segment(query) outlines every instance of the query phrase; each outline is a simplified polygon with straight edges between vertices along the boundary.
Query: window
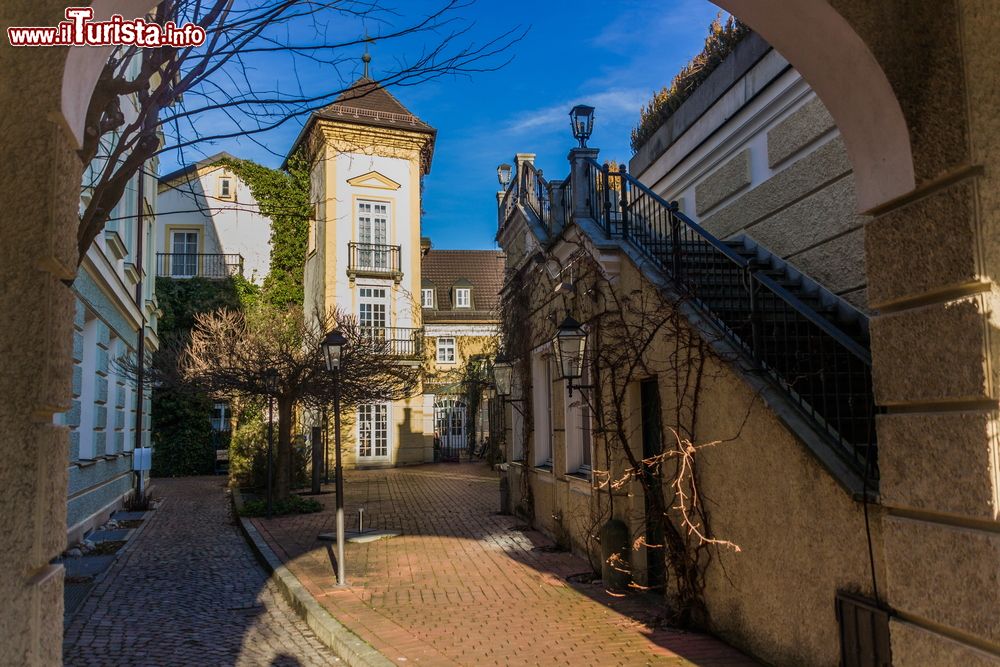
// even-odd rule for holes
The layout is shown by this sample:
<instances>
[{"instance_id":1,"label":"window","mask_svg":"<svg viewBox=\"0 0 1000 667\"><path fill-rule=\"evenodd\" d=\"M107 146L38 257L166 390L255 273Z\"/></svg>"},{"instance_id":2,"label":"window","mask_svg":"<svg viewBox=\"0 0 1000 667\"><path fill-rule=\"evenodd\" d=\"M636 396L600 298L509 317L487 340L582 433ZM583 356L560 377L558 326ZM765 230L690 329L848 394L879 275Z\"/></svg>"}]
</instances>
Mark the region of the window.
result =
<instances>
[{"instance_id":1,"label":"window","mask_svg":"<svg viewBox=\"0 0 1000 667\"><path fill-rule=\"evenodd\" d=\"M552 371L550 359L542 353L536 353L532 359L532 392L534 423L534 459L533 464L538 467L552 467Z\"/></svg>"},{"instance_id":2,"label":"window","mask_svg":"<svg viewBox=\"0 0 1000 667\"><path fill-rule=\"evenodd\" d=\"M226 432L230 430L230 409L228 403L214 403L211 419L212 430L219 432Z\"/></svg>"},{"instance_id":3,"label":"window","mask_svg":"<svg viewBox=\"0 0 1000 667\"><path fill-rule=\"evenodd\" d=\"M592 417L589 403L583 393L584 389L574 393L572 399L567 398L565 420L567 427L566 437L567 449L566 463L567 473L576 473L580 475L590 477L592 469ZM585 385L590 385L590 373L585 359L583 374L578 384Z\"/></svg>"},{"instance_id":4,"label":"window","mask_svg":"<svg viewBox=\"0 0 1000 667\"><path fill-rule=\"evenodd\" d=\"M219 191L218 195L220 199L233 199L233 187L232 178L228 176L221 176L218 183L219 187Z\"/></svg>"},{"instance_id":5,"label":"window","mask_svg":"<svg viewBox=\"0 0 1000 667\"><path fill-rule=\"evenodd\" d=\"M471 288L455 288L455 307L460 308L471 308Z\"/></svg>"},{"instance_id":6,"label":"window","mask_svg":"<svg viewBox=\"0 0 1000 667\"><path fill-rule=\"evenodd\" d=\"M374 335L384 336L384 331L388 324L387 292L386 288L360 287L359 292L359 326L364 330L370 331Z\"/></svg>"},{"instance_id":7,"label":"window","mask_svg":"<svg viewBox=\"0 0 1000 667\"><path fill-rule=\"evenodd\" d=\"M362 405L358 407L358 458L384 458L388 456L388 406L383 403Z\"/></svg>"},{"instance_id":8,"label":"window","mask_svg":"<svg viewBox=\"0 0 1000 667\"><path fill-rule=\"evenodd\" d=\"M387 270L389 266L389 250L385 247L388 242L388 227L389 203L359 200L357 212L358 230L358 253L357 262L359 268L374 270Z\"/></svg>"},{"instance_id":9,"label":"window","mask_svg":"<svg viewBox=\"0 0 1000 667\"><path fill-rule=\"evenodd\" d=\"M172 231L171 236L171 256L170 277L181 278L193 277L197 275L199 236L198 231Z\"/></svg>"},{"instance_id":10,"label":"window","mask_svg":"<svg viewBox=\"0 0 1000 667\"><path fill-rule=\"evenodd\" d=\"M455 337L439 337L437 340L437 361L443 363L454 363L456 359Z\"/></svg>"},{"instance_id":11,"label":"window","mask_svg":"<svg viewBox=\"0 0 1000 667\"><path fill-rule=\"evenodd\" d=\"M421 290L421 304L423 308L434 308L434 288L425 288Z\"/></svg>"}]
</instances>

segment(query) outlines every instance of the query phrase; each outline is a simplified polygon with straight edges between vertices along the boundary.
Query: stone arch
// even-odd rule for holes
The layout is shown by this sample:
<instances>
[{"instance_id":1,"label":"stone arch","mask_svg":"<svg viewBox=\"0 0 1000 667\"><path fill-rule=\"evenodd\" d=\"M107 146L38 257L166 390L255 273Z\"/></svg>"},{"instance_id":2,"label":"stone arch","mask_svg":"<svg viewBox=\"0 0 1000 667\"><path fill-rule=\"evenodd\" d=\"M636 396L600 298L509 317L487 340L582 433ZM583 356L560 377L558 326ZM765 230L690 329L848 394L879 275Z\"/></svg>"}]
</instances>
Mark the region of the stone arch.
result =
<instances>
[{"instance_id":1,"label":"stone arch","mask_svg":"<svg viewBox=\"0 0 1000 667\"><path fill-rule=\"evenodd\" d=\"M739 18L762 36L793 65L816 92L832 115L845 143L853 168L859 209L865 212L914 190L915 184L913 161L908 127L896 95L878 61L850 23L824 0L798 0L793 11L784 0L711 0L716 4Z\"/></svg>"},{"instance_id":2,"label":"stone arch","mask_svg":"<svg viewBox=\"0 0 1000 667\"><path fill-rule=\"evenodd\" d=\"M111 53L112 47L101 47L79 46L68 49L62 80L61 103L62 114L78 146L82 145L87 110L99 76ZM120 14L126 17L144 16L150 9L150 0L95 0L91 4L94 10L94 20L108 20L113 14Z\"/></svg>"}]
</instances>

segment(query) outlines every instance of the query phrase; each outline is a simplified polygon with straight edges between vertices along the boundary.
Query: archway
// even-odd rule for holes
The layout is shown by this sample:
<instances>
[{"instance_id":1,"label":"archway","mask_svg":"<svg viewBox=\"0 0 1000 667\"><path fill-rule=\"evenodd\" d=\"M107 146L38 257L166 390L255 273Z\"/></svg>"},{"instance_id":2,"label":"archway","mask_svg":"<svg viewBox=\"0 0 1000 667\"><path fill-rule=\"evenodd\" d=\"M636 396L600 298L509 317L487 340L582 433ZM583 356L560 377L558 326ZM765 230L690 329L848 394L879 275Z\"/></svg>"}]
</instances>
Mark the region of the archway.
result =
<instances>
[{"instance_id":1,"label":"archway","mask_svg":"<svg viewBox=\"0 0 1000 667\"><path fill-rule=\"evenodd\" d=\"M907 124L894 91L881 67L869 48L844 17L823 0L799 0L792 9L784 0L711 0L716 4L733 14L761 35L797 69L820 98L833 117L846 145L853 168L859 210L864 212L910 192L915 188L913 161Z\"/></svg>"}]
</instances>

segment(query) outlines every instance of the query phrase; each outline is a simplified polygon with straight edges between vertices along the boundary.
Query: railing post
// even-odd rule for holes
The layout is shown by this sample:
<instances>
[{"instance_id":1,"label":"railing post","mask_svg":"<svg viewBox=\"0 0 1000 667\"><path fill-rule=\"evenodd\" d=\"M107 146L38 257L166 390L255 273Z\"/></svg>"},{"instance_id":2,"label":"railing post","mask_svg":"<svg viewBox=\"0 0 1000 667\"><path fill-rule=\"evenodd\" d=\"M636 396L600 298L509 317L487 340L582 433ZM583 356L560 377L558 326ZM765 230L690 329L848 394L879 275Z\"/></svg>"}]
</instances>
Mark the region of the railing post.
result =
<instances>
[{"instance_id":1,"label":"railing post","mask_svg":"<svg viewBox=\"0 0 1000 667\"><path fill-rule=\"evenodd\" d=\"M628 183L626 166L622 163L619 167L621 218L622 239L626 239L629 237L628 222Z\"/></svg>"},{"instance_id":2,"label":"railing post","mask_svg":"<svg viewBox=\"0 0 1000 667\"><path fill-rule=\"evenodd\" d=\"M758 299L758 286L753 274L755 268L755 264L752 259L744 269L746 285L748 291L751 332L751 349L753 357L759 361L762 360L762 347L763 335L762 326L763 322L761 309Z\"/></svg>"},{"instance_id":3,"label":"railing post","mask_svg":"<svg viewBox=\"0 0 1000 667\"><path fill-rule=\"evenodd\" d=\"M678 217L673 213L676 211L676 202L673 202L671 207L667 210L670 219L673 268L674 276L675 280L682 280L682 249L681 244L680 221Z\"/></svg>"},{"instance_id":4,"label":"railing post","mask_svg":"<svg viewBox=\"0 0 1000 667\"><path fill-rule=\"evenodd\" d=\"M568 158L571 166L569 179L571 183L572 200L569 204L571 219L593 217L595 212L591 208L592 202L590 201L591 191L588 174L588 159L596 160L599 154L599 150L595 148L574 148L569 153Z\"/></svg>"},{"instance_id":5,"label":"railing post","mask_svg":"<svg viewBox=\"0 0 1000 667\"><path fill-rule=\"evenodd\" d=\"M604 225L609 239L611 235L611 192L610 169L609 165L606 161L602 166L603 186L603 205Z\"/></svg>"}]
</instances>

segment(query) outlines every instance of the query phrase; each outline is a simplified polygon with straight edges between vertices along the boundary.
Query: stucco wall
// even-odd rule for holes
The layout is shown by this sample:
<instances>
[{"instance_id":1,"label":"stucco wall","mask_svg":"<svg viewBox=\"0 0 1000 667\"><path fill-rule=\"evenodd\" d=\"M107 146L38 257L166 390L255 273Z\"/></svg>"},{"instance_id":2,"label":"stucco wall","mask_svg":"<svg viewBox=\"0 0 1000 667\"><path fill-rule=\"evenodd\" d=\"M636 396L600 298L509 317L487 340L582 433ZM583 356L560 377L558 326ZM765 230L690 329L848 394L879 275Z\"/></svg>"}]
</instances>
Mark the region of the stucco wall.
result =
<instances>
[{"instance_id":1,"label":"stucco wall","mask_svg":"<svg viewBox=\"0 0 1000 667\"><path fill-rule=\"evenodd\" d=\"M840 650L834 603L836 592L849 591L871 596L872 586L863 505L855 501L775 413L760 392L760 382L738 368L729 357L707 352L697 397L698 415L693 440L697 444L721 441L697 454L699 489L708 510L713 536L736 543L741 551L715 550L706 570L704 595L710 629L748 651L774 664L837 664ZM526 482L536 525L583 555L589 551L593 564L601 563L594 536L609 515L605 491L592 489L590 483L568 474L564 415L568 396L565 382L555 379L550 387L553 417L551 430L537 427L546 419L531 418L530 448L535 452L552 443L552 469L511 465L512 505L526 507ZM652 374L659 383L663 427L679 428L675 406L682 388L677 377L666 370L678 339L684 340L693 331L684 319L679 334L659 334L625 393L624 430L634 450L642 451L638 383ZM605 249L602 258L619 273L607 284L578 268L578 279L594 293L609 288L622 295L657 291L624 253L613 255ZM581 320L589 319L601 297L552 302L538 311L527 326L539 351L545 350L545 340L554 333L551 315L563 316L566 307ZM645 507L640 483L626 483L614 503L613 516L626 522L634 539L644 533ZM528 272L528 286L520 290L533 309L549 300L553 284L544 272ZM879 580L884 583L881 510L871 507L870 522ZM626 463L620 449L610 464L604 458L604 439L595 437L594 467L598 471L611 469L618 479ZM635 581L646 584L647 558L662 558L662 551L637 547L630 552ZM536 415L543 405L537 372L526 396ZM604 328L603 346L628 346L636 341L611 338ZM513 436L509 428L506 435L509 447ZM514 414L508 411L508 428Z\"/></svg>"}]
</instances>

